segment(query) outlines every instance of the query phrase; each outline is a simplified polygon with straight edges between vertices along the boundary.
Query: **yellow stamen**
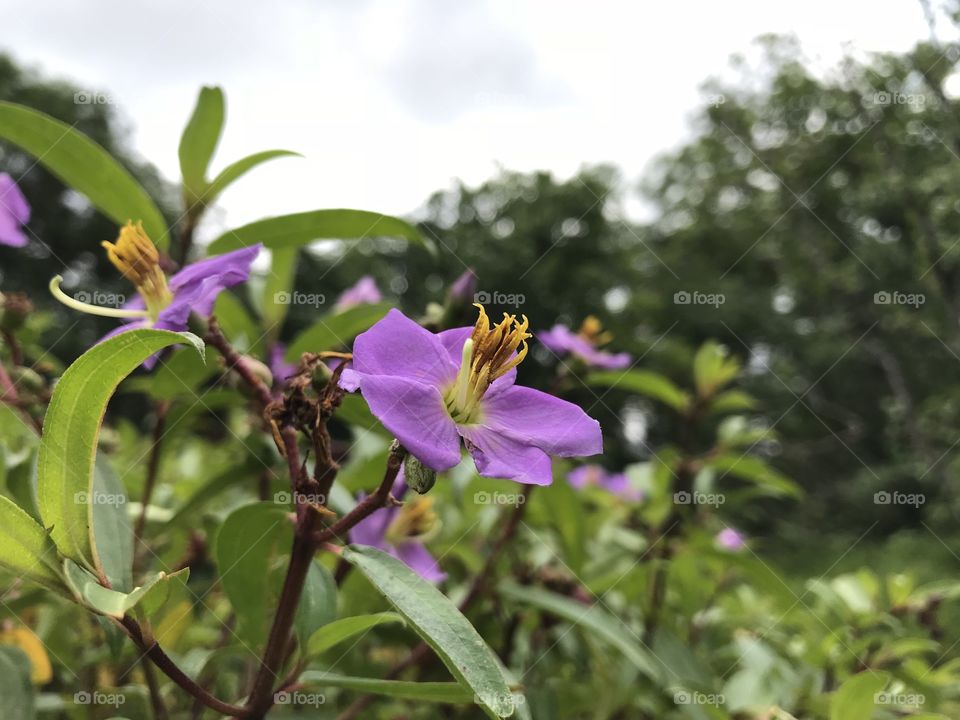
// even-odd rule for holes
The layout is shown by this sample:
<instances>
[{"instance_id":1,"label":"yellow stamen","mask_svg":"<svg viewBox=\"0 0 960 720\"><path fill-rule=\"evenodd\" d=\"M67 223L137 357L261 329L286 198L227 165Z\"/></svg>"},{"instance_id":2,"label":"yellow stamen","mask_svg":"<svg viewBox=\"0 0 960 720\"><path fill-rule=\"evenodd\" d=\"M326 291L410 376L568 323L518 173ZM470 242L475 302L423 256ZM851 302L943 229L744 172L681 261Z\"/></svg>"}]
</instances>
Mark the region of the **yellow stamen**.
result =
<instances>
[{"instance_id":1,"label":"yellow stamen","mask_svg":"<svg viewBox=\"0 0 960 720\"><path fill-rule=\"evenodd\" d=\"M600 346L608 343L614 338L610 332L604 332L600 320L595 316L592 315L585 318L578 332L580 336L595 346Z\"/></svg>"},{"instance_id":2,"label":"yellow stamen","mask_svg":"<svg viewBox=\"0 0 960 720\"><path fill-rule=\"evenodd\" d=\"M110 260L123 276L133 283L142 297L149 313L155 320L159 314L172 300L172 294L168 288L165 275L159 264L159 254L154 244L146 234L140 221L135 225L130 221L120 230L117 240L113 243L106 241L102 242Z\"/></svg>"},{"instance_id":3,"label":"yellow stamen","mask_svg":"<svg viewBox=\"0 0 960 720\"><path fill-rule=\"evenodd\" d=\"M471 336L464 344L460 369L454 382L445 395L445 399L448 410L457 422L470 423L478 421L480 400L491 384L521 363L528 353L527 338L533 336L527 332L529 323L525 315L520 322L515 316L505 313L502 321L492 327L482 304L475 304L479 311L479 316Z\"/></svg>"},{"instance_id":4,"label":"yellow stamen","mask_svg":"<svg viewBox=\"0 0 960 720\"><path fill-rule=\"evenodd\" d=\"M440 523L437 515L433 509L433 498L425 497L417 497L404 503L398 512L396 518L392 521L385 534L385 539L391 544L395 545L412 540L425 541L436 534L440 527Z\"/></svg>"}]
</instances>

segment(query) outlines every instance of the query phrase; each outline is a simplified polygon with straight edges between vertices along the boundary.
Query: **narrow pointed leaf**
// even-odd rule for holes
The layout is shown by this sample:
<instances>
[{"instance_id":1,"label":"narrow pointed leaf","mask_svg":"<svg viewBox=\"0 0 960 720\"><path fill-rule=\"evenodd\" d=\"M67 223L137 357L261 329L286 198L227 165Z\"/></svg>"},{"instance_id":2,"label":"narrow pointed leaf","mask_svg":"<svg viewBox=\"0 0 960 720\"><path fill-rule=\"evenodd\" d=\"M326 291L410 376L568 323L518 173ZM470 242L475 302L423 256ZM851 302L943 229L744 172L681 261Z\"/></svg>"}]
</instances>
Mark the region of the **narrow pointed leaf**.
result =
<instances>
[{"instance_id":1,"label":"narrow pointed leaf","mask_svg":"<svg viewBox=\"0 0 960 720\"><path fill-rule=\"evenodd\" d=\"M181 136L179 147L179 157L184 186L196 197L203 192L206 185L206 175L209 164L221 137L225 114L225 103L223 91L217 87L202 87L193 112Z\"/></svg>"},{"instance_id":2,"label":"narrow pointed leaf","mask_svg":"<svg viewBox=\"0 0 960 720\"><path fill-rule=\"evenodd\" d=\"M286 150L268 150L249 155L227 166L213 179L202 194L202 201L208 205L214 203L222 192L230 185L255 167L270 160L283 157L303 157L298 153Z\"/></svg>"},{"instance_id":3,"label":"narrow pointed leaf","mask_svg":"<svg viewBox=\"0 0 960 720\"><path fill-rule=\"evenodd\" d=\"M313 325L305 330L291 342L286 352L285 359L289 362L296 362L303 352L335 351L345 349L356 336L368 329L385 316L392 306L386 303L357 305L341 312L330 313L322 317Z\"/></svg>"},{"instance_id":4,"label":"narrow pointed leaf","mask_svg":"<svg viewBox=\"0 0 960 720\"><path fill-rule=\"evenodd\" d=\"M307 671L301 675L300 682L307 686L316 685L324 687L335 687L405 699L452 704L469 704L474 702L473 692L456 682L413 682L361 677L355 677L320 671Z\"/></svg>"},{"instance_id":5,"label":"narrow pointed leaf","mask_svg":"<svg viewBox=\"0 0 960 720\"><path fill-rule=\"evenodd\" d=\"M373 614L346 617L335 621L319 629L311 636L307 645L307 655L316 656L344 641L367 632L378 625L388 623L404 623L403 617L396 613L385 612Z\"/></svg>"},{"instance_id":6,"label":"narrow pointed leaf","mask_svg":"<svg viewBox=\"0 0 960 720\"><path fill-rule=\"evenodd\" d=\"M56 549L45 529L27 513L5 496L0 496L0 566L16 575L49 585L62 586L61 575L59 571Z\"/></svg>"},{"instance_id":7,"label":"narrow pointed leaf","mask_svg":"<svg viewBox=\"0 0 960 720\"><path fill-rule=\"evenodd\" d=\"M159 247L166 248L169 243L168 229L162 214L152 199L134 177L100 146L88 137L68 125L45 114L24 106L7 102L0 102L0 138L10 142L37 159L37 161L73 189L87 197L91 204L118 224L141 220L147 233Z\"/></svg>"},{"instance_id":8,"label":"narrow pointed leaf","mask_svg":"<svg viewBox=\"0 0 960 720\"><path fill-rule=\"evenodd\" d=\"M432 244L411 224L398 218L374 212L349 209L324 209L268 218L228 231L212 242L208 249L208 254L216 254L261 243L269 249L304 246L316 240L327 239L355 240L387 236L400 237L432 250Z\"/></svg>"},{"instance_id":9,"label":"narrow pointed leaf","mask_svg":"<svg viewBox=\"0 0 960 720\"><path fill-rule=\"evenodd\" d=\"M91 535L93 519L93 470L99 432L107 404L120 382L147 358L165 347L180 343L192 344L202 354L203 342L192 334L139 328L119 334L91 348L68 368L58 382L46 412L37 465L39 507L42 519L60 553L82 566L102 574L104 570Z\"/></svg>"},{"instance_id":10,"label":"narrow pointed leaf","mask_svg":"<svg viewBox=\"0 0 960 720\"><path fill-rule=\"evenodd\" d=\"M511 691L499 661L476 630L451 601L435 587L421 578L403 563L380 550L368 546L350 545L343 552L343 557L364 574L431 647L453 675L463 685L470 688L480 703L495 717L508 717L513 715L518 700Z\"/></svg>"}]
</instances>

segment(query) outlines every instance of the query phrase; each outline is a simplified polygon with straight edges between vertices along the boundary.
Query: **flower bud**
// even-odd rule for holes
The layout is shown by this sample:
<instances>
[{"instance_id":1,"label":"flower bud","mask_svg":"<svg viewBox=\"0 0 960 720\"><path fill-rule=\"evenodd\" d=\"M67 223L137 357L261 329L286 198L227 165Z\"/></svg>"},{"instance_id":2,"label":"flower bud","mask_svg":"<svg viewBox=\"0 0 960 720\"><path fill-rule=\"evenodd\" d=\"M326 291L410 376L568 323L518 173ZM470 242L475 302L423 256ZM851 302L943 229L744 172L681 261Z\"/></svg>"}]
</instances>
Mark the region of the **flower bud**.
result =
<instances>
[{"instance_id":1,"label":"flower bud","mask_svg":"<svg viewBox=\"0 0 960 720\"><path fill-rule=\"evenodd\" d=\"M26 318L33 310L33 306L27 295L20 293L9 293L5 294L0 294L0 327L8 331L15 331L20 329L23 325Z\"/></svg>"},{"instance_id":2,"label":"flower bud","mask_svg":"<svg viewBox=\"0 0 960 720\"><path fill-rule=\"evenodd\" d=\"M407 486L411 489L422 495L427 493L434 485L436 481L436 472L428 467L427 467L412 455L408 455L404 463L404 476Z\"/></svg>"}]
</instances>

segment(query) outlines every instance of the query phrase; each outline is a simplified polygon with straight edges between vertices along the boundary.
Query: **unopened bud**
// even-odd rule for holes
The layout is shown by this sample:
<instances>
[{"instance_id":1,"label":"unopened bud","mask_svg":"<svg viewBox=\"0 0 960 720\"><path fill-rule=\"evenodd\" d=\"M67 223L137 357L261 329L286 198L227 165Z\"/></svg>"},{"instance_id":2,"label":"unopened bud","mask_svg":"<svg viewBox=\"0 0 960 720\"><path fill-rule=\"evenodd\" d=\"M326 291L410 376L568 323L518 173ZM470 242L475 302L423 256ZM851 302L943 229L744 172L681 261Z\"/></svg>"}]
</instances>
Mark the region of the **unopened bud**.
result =
<instances>
[{"instance_id":1,"label":"unopened bud","mask_svg":"<svg viewBox=\"0 0 960 720\"><path fill-rule=\"evenodd\" d=\"M404 463L404 476L407 486L411 489L422 495L427 493L435 485L437 473L422 463L412 455L408 455Z\"/></svg>"}]
</instances>

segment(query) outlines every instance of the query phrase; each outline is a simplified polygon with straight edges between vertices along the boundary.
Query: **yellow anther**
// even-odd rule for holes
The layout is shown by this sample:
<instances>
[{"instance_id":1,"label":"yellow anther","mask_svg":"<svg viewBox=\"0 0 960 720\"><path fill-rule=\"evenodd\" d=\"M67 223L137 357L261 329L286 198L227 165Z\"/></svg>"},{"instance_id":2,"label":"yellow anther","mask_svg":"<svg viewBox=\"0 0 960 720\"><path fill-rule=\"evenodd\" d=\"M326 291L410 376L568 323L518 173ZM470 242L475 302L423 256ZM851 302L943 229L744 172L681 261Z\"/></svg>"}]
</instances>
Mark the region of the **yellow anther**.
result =
<instances>
[{"instance_id":1,"label":"yellow anther","mask_svg":"<svg viewBox=\"0 0 960 720\"><path fill-rule=\"evenodd\" d=\"M171 303L172 296L167 285L166 277L159 263L159 254L154 244L146 234L140 222L135 225L130 221L121 229L116 242L103 241L102 245L106 250L111 263L130 281L135 285L152 317L156 318L161 310Z\"/></svg>"},{"instance_id":2,"label":"yellow anther","mask_svg":"<svg viewBox=\"0 0 960 720\"><path fill-rule=\"evenodd\" d=\"M475 304L479 311L479 316L471 335L464 344L460 369L455 381L446 394L445 398L448 409L456 421L464 423L477 422L480 400L491 384L521 363L528 353L527 339L533 336L528 332L529 322L526 316L522 316L522 321L518 321L515 315L504 313L503 320L492 327L483 305Z\"/></svg>"},{"instance_id":3,"label":"yellow anther","mask_svg":"<svg viewBox=\"0 0 960 720\"><path fill-rule=\"evenodd\" d=\"M582 323L578 333L583 338L589 342L594 346L598 346L606 344L614 338L610 332L604 332L600 320L595 316L591 315L586 317Z\"/></svg>"},{"instance_id":4,"label":"yellow anther","mask_svg":"<svg viewBox=\"0 0 960 720\"><path fill-rule=\"evenodd\" d=\"M439 519L433 508L433 499L428 497L417 497L404 503L400 508L395 519L391 523L385 534L385 539L394 545L412 540L425 541L437 533L439 526Z\"/></svg>"}]
</instances>

